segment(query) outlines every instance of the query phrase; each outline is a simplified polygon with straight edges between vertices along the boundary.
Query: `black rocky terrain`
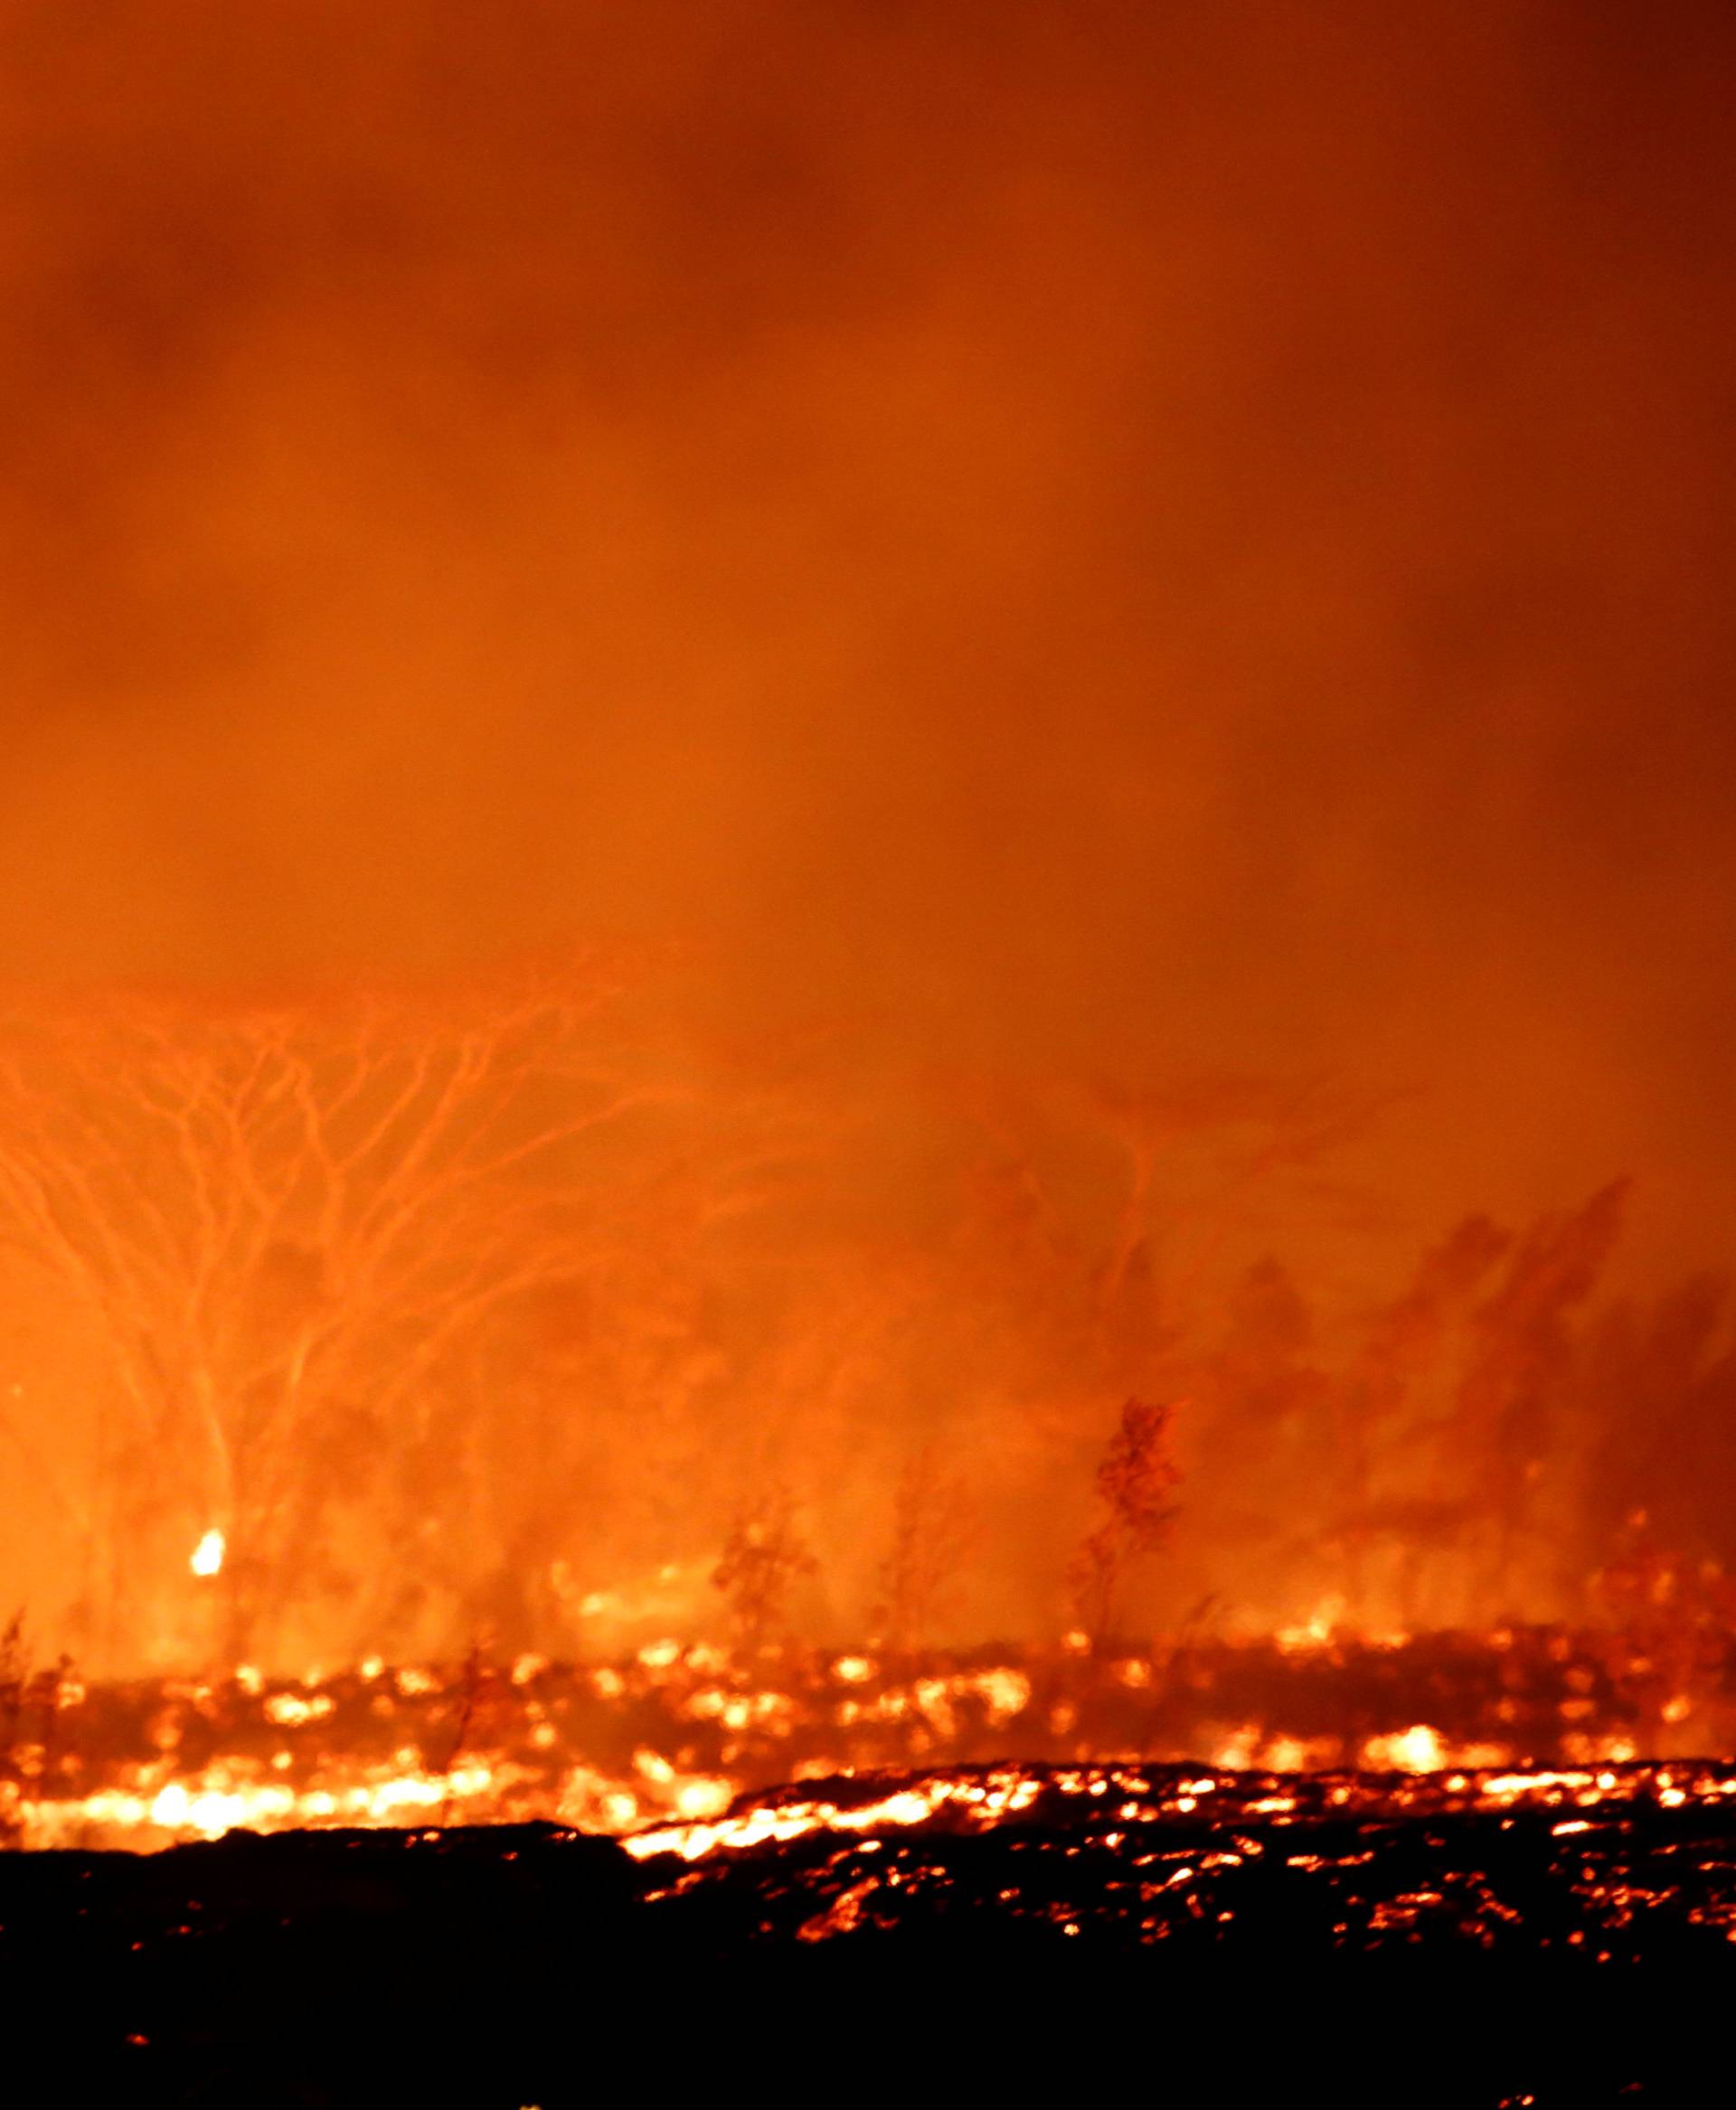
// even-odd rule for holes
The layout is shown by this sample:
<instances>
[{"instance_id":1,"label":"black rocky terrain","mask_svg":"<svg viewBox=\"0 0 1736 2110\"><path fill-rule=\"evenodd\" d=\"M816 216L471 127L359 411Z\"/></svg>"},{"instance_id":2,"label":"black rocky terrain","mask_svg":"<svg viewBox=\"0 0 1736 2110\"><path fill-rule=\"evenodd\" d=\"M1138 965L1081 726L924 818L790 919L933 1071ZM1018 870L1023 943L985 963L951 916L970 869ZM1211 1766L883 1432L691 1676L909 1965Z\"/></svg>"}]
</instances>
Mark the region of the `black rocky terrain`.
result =
<instances>
[{"instance_id":1,"label":"black rocky terrain","mask_svg":"<svg viewBox=\"0 0 1736 2110\"><path fill-rule=\"evenodd\" d=\"M1675 1766L1550 1779L1210 1774L1172 1768L1005 1766L811 1783L744 1801L720 1826L675 1828L627 1845L544 1826L236 1836L150 1855L54 1852L0 1856L0 1963L18 2072L54 2077L12 2097L21 2102L561 2105L704 2091L778 2101L865 2093L901 2101L1132 2098L1163 2103L1578 2105L1728 2101L1728 2021L1736 2005L1736 1803L1730 1768Z\"/></svg>"}]
</instances>

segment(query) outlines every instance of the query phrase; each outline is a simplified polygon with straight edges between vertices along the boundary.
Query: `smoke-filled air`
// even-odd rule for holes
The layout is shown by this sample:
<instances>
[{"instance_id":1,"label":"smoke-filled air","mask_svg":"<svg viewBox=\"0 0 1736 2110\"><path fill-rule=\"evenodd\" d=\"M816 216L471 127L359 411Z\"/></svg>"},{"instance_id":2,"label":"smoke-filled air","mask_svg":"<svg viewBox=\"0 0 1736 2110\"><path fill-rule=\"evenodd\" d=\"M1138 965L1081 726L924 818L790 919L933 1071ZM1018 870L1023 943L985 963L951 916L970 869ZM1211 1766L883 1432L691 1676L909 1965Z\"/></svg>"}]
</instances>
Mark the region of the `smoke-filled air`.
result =
<instances>
[{"instance_id":1,"label":"smoke-filled air","mask_svg":"<svg viewBox=\"0 0 1736 2110\"><path fill-rule=\"evenodd\" d=\"M1722 1633L1736 1598L1736 1365L1728 1279L1736 1210L1736 715L1730 699L1731 189L1722 156L1736 22L1718 5L1373 5L552 4L0 4L0 1615L20 1608L5 1662L66 1655L65 1677L288 1676L363 1663L617 1663L644 1650L1101 1653L1536 1625L1632 1633L1637 1606Z\"/></svg>"}]
</instances>

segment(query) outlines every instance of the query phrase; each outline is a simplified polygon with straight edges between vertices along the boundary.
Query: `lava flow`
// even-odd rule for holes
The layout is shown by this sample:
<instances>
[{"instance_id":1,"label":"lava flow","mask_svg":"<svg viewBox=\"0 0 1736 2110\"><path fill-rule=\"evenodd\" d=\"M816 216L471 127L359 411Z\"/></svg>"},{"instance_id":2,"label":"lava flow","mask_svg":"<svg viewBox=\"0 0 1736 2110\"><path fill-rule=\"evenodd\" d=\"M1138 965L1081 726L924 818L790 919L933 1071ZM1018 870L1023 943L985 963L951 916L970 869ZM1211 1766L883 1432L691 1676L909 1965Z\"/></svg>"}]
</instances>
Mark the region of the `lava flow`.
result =
<instances>
[{"instance_id":1,"label":"lava flow","mask_svg":"<svg viewBox=\"0 0 1736 2110\"><path fill-rule=\"evenodd\" d=\"M1326 1949L1373 1950L1421 1940L1478 1950L1563 1947L1603 1965L1681 1944L1736 1943L1736 1766L1703 1764L1398 1776L1204 1772L1140 1766L1000 1766L826 1783L824 1793L789 1790L748 1801L722 1819L661 1827L628 1836L625 1848L656 1880L646 1898L703 1909L705 1886L729 1884L732 1864L764 1849L783 1849L756 1936L813 1942L946 1922L953 1914L995 1917L1012 1939L1054 1934L1118 1945L1310 1940ZM986 1892L972 1842L992 1838L1005 1883Z\"/></svg>"},{"instance_id":2,"label":"lava flow","mask_svg":"<svg viewBox=\"0 0 1736 2110\"><path fill-rule=\"evenodd\" d=\"M1361 1640L1297 1632L1260 1643L1200 1644L1163 1654L1093 1655L1079 1634L1060 1645L885 1659L872 1653L775 1648L750 1656L666 1638L613 1663L573 1666L527 1654L505 1666L387 1666L376 1658L346 1673L273 1680L249 1667L226 1679L144 1680L89 1686L51 1672L14 1690L14 1741L2 1773L11 1838L26 1846L159 1847L231 1830L542 1822L642 1839L675 1836L656 1827L689 1823L695 1841L739 1799L806 1779L984 1765L1202 1765L1230 1773L1448 1778L1575 1787L1594 1800L1608 1772L1731 1740L1736 1691L1722 1668L1657 1706L1655 1663L1605 1634L1527 1629ZM1659 1794L1679 1792L1665 1771Z\"/></svg>"}]
</instances>

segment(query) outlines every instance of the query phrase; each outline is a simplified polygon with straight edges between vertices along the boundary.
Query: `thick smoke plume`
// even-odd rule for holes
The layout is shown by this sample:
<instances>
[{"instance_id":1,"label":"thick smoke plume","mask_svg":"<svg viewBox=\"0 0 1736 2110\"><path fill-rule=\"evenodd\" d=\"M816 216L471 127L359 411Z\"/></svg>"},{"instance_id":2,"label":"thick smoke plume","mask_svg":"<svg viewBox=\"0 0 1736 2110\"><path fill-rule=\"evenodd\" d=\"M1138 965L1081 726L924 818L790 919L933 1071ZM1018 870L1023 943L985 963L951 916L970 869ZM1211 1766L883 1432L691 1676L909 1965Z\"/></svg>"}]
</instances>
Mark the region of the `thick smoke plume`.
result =
<instances>
[{"instance_id":1,"label":"thick smoke plume","mask_svg":"<svg viewBox=\"0 0 1736 2110\"><path fill-rule=\"evenodd\" d=\"M7 1162L97 1179L69 1137L148 1079L137 1019L169 1020L187 1058L260 1024L422 1005L423 1031L480 1031L507 977L613 962L582 1060L642 1111L514 1189L541 1250L583 1243L447 1361L413 1415L452 1423L417 1483L382 1394L405 1365L383 1314L330 1401L377 1474L465 1520L462 1559L391 1558L422 1646L486 1618L541 1633L637 1575L707 1575L753 1502L796 1503L818 1562L798 1615L844 1630L874 1601L910 1458L976 1505L958 1622L1051 1620L1125 1400L1177 1401L1178 1527L1149 1570L1150 1617L1208 1601L1260 1618L1335 1590L1396 1620L1561 1604L1641 1505L1696 1558L1725 1555L1714 1408L1729 1390L1712 1275L1731 1238L1734 721L1728 709L1729 11L1706 5L1445 8L712 5L109 5L0 4L0 372L11 410L0 497L0 956L18 1102ZM151 1546L204 1530L211 1488L165 1484L127 1581L139 1621L73 1582L129 1380L15 1209L1 1293L14 1594L193 1643ZM307 1309L334 1310L333 1254L299 1222L235 1311L250 1370ZM333 1568L378 1578L386 1546L318 1494ZM347 1647L336 1589L312 1589L274 1645ZM514 1505L552 1454L597 1529ZM199 1330L179 1311L155 1384L174 1419ZM1032 1493L1064 1465L1078 1512L1039 1530ZM566 1069L510 1119L565 1118Z\"/></svg>"}]
</instances>

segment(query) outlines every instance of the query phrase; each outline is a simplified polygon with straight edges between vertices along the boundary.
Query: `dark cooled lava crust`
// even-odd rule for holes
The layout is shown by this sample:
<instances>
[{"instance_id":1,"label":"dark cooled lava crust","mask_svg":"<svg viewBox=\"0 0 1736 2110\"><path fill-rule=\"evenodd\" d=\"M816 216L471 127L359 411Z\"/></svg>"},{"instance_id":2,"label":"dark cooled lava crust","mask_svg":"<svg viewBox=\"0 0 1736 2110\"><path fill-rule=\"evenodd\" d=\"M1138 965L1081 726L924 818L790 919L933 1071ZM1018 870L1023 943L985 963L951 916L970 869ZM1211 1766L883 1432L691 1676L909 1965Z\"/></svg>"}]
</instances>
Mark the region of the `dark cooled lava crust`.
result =
<instances>
[{"instance_id":1,"label":"dark cooled lava crust","mask_svg":"<svg viewBox=\"0 0 1736 2110\"><path fill-rule=\"evenodd\" d=\"M613 1841L545 1826L241 1835L151 1854L51 1852L0 1857L0 1980L14 2018L59 2051L70 2101L102 2080L133 2100L307 2104L392 2099L412 2081L434 2100L525 2105L580 2100L607 2062L637 2057L648 2076L827 2070L940 2058L973 2071L1088 2073L1138 2046L1159 2100L1231 2102L1286 2074L1302 2094L1326 2074L1334 2100L1555 2105L1679 2100L1736 1990L1736 1768L1678 1764L1569 1775L1279 1776L1166 1767L1003 1766L809 1782L741 1801L724 1819ZM1189 2072L1210 2078L1211 2094L1166 2095Z\"/></svg>"}]
</instances>

